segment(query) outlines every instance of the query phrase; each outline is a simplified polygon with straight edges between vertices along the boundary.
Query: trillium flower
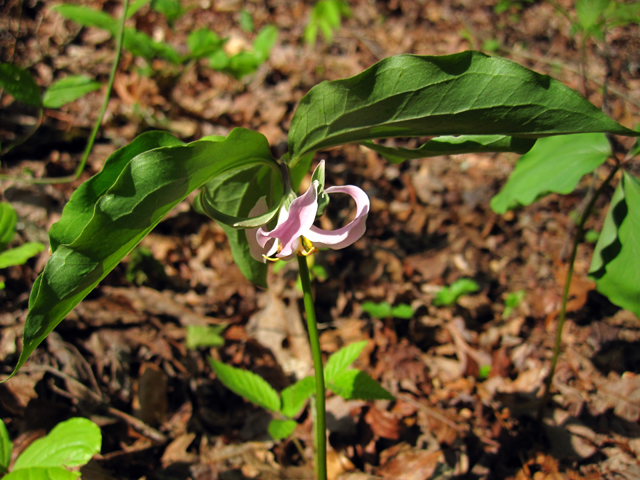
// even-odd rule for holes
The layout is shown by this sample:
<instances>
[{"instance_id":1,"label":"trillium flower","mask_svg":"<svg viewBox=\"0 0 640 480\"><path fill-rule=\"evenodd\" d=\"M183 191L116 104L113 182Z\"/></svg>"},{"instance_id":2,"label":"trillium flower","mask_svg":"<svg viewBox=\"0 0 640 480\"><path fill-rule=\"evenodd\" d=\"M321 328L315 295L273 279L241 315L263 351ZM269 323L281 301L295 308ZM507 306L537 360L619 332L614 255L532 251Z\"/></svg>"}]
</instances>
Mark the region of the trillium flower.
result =
<instances>
[{"instance_id":1,"label":"trillium flower","mask_svg":"<svg viewBox=\"0 0 640 480\"><path fill-rule=\"evenodd\" d=\"M250 248L250 252L253 258L264 263L268 260L290 260L297 254L305 256L315 252L319 248L342 249L352 244L364 235L366 228L366 219L371 205L365 191L353 185L335 186L324 189L325 194L344 193L351 196L356 201L356 216L347 226L333 230L323 230L313 225L319 206L319 193L322 193L320 181L315 179L306 192L292 201L288 209L283 206L278 215L277 225L273 230L269 231L263 226L259 228L245 230ZM251 217L266 211L266 202L263 196L250 213ZM323 168L322 161L318 168Z\"/></svg>"}]
</instances>

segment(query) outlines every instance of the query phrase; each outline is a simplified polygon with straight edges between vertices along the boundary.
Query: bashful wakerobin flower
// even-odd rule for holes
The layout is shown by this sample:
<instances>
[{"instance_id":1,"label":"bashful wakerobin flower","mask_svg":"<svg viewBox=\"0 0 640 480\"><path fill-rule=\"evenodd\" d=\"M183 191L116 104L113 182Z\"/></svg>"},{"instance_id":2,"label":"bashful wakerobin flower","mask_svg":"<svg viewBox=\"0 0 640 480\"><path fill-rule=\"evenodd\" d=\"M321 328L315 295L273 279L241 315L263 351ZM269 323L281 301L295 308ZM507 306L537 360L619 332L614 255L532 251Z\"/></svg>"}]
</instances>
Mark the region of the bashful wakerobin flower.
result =
<instances>
[{"instance_id":1,"label":"bashful wakerobin flower","mask_svg":"<svg viewBox=\"0 0 640 480\"><path fill-rule=\"evenodd\" d=\"M307 191L302 195L294 199L287 209L284 205L279 212L277 224L273 230L269 231L263 226L259 228L246 230L247 239L249 244L252 257L257 260L263 262L280 259L291 260L296 254L308 255L320 248L342 249L354 243L366 232L366 220L370 207L370 203L366 194L362 189L351 185L330 187L323 190L325 194L343 193L351 196L356 201L356 216L347 226L334 230L323 230L313 225L319 206L318 200L322 193L322 186L318 180L313 180ZM252 210L250 216L258 215L266 210L266 200L262 198ZM324 168L323 161L318 168Z\"/></svg>"}]
</instances>

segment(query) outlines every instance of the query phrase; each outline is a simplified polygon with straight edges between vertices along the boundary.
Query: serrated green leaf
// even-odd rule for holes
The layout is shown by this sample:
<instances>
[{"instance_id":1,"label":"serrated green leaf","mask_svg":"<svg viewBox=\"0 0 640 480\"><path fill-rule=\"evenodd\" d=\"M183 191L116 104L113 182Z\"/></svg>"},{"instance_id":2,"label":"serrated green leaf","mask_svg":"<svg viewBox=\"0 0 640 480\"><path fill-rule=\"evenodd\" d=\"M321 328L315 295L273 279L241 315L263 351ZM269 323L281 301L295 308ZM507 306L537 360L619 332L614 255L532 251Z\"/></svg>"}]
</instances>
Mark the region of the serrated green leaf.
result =
<instances>
[{"instance_id":1,"label":"serrated green leaf","mask_svg":"<svg viewBox=\"0 0 640 480\"><path fill-rule=\"evenodd\" d=\"M214 360L210 358L210 363L219 380L228 388L236 394L257 405L274 412L280 411L281 402L278 393L261 377L249 371L236 368Z\"/></svg>"},{"instance_id":2,"label":"serrated green leaf","mask_svg":"<svg viewBox=\"0 0 640 480\"><path fill-rule=\"evenodd\" d=\"M298 423L293 420L284 420L272 419L268 426L268 431L271 436L274 440L280 440L288 437L294 430Z\"/></svg>"},{"instance_id":3,"label":"serrated green leaf","mask_svg":"<svg viewBox=\"0 0 640 480\"><path fill-rule=\"evenodd\" d=\"M469 136L441 136L433 139L416 149L396 148L379 145L372 142L363 142L362 145L377 152L392 163L400 163L409 159L418 159L436 156L488 152L511 152L523 154L529 151L535 143L537 139L522 138L499 135L467 135Z\"/></svg>"},{"instance_id":4,"label":"serrated green leaf","mask_svg":"<svg viewBox=\"0 0 640 480\"><path fill-rule=\"evenodd\" d=\"M611 302L632 312L640 319L640 181L625 171L612 199L600 236L595 248L589 275L596 280L596 288L599 292L608 297Z\"/></svg>"},{"instance_id":5,"label":"serrated green leaf","mask_svg":"<svg viewBox=\"0 0 640 480\"><path fill-rule=\"evenodd\" d=\"M36 83L34 78L29 72L9 63L0 63L0 87L16 99L16 100L32 106L42 107L42 98L40 88Z\"/></svg>"},{"instance_id":6,"label":"serrated green leaf","mask_svg":"<svg viewBox=\"0 0 640 480\"><path fill-rule=\"evenodd\" d=\"M71 76L59 80L53 83L45 92L43 100L43 105L48 108L58 108L68 103L72 102L90 92L100 89L101 84L92 80L88 77L83 75Z\"/></svg>"},{"instance_id":7,"label":"serrated green leaf","mask_svg":"<svg viewBox=\"0 0 640 480\"><path fill-rule=\"evenodd\" d=\"M314 377L310 376L302 379L281 391L282 404L281 413L285 416L291 418L297 416L300 411L304 406L306 402L315 392L315 381Z\"/></svg>"},{"instance_id":8,"label":"serrated green leaf","mask_svg":"<svg viewBox=\"0 0 640 480\"><path fill-rule=\"evenodd\" d=\"M91 8L82 6L67 4L53 6L52 10L58 13L67 19L86 27L97 27L109 31L112 35L116 35L118 30L118 22L105 12L95 10Z\"/></svg>"},{"instance_id":9,"label":"serrated green leaf","mask_svg":"<svg viewBox=\"0 0 640 480\"><path fill-rule=\"evenodd\" d=\"M13 446L4 422L0 418L0 475L7 471L11 458Z\"/></svg>"},{"instance_id":10,"label":"serrated green leaf","mask_svg":"<svg viewBox=\"0 0 640 480\"><path fill-rule=\"evenodd\" d=\"M12 241L15 235L17 220L17 215L14 208L8 202L0 202L0 251L5 249Z\"/></svg>"},{"instance_id":11,"label":"serrated green leaf","mask_svg":"<svg viewBox=\"0 0 640 480\"><path fill-rule=\"evenodd\" d=\"M324 374L325 382L328 383L332 381L339 376L355 361L366 346L369 341L366 340L354 343L342 348L330 356L324 369Z\"/></svg>"},{"instance_id":12,"label":"serrated green leaf","mask_svg":"<svg viewBox=\"0 0 640 480\"><path fill-rule=\"evenodd\" d=\"M377 303L368 301L363 303L362 303L361 307L365 312L369 313L372 317L381 319L391 317L392 315L392 307L389 303L385 301Z\"/></svg>"},{"instance_id":13,"label":"serrated green leaf","mask_svg":"<svg viewBox=\"0 0 640 480\"><path fill-rule=\"evenodd\" d=\"M400 55L384 59L360 74L350 78L322 83L312 88L302 100L292 119L289 138L290 163L294 165L306 153L343 144L390 137L455 135L502 135L533 138L560 134L602 132L633 136L640 134L618 124L574 91L548 76L538 74L506 59L488 56L479 52L470 51L446 56L424 56Z\"/></svg>"},{"instance_id":14,"label":"serrated green leaf","mask_svg":"<svg viewBox=\"0 0 640 480\"><path fill-rule=\"evenodd\" d=\"M33 467L29 468L24 468L15 470L3 477L3 480L75 480L81 477L79 472L70 471L62 467Z\"/></svg>"},{"instance_id":15,"label":"serrated green leaf","mask_svg":"<svg viewBox=\"0 0 640 480\"><path fill-rule=\"evenodd\" d=\"M611 147L605 135L600 133L583 134L549 137L540 139L530 151L519 159L509 179L503 188L491 201L491 208L497 213L501 214L514 207L529 204L550 193L556 193L567 194L573 191L582 177L604 163L611 153Z\"/></svg>"},{"instance_id":16,"label":"serrated green leaf","mask_svg":"<svg viewBox=\"0 0 640 480\"><path fill-rule=\"evenodd\" d=\"M14 463L14 470L35 467L75 467L84 465L101 449L102 439L100 428L96 424L85 418L73 418L59 424L46 436L35 441L26 448Z\"/></svg>"},{"instance_id":17,"label":"serrated green leaf","mask_svg":"<svg viewBox=\"0 0 640 480\"><path fill-rule=\"evenodd\" d=\"M277 164L271 155L268 143L264 136L256 132L238 128L233 130L225 140L217 142L206 140L184 145L157 148L132 157L128 156L114 168L107 169L91 179L89 187L79 196L75 209L92 212L79 223L68 217L63 226L51 239L53 253L43 271L34 284L29 301L29 311L24 328L23 349L14 373L23 364L34 349L64 318L162 219L173 207L213 177L233 169L240 169L255 165ZM63 212L61 222L65 219L68 205Z\"/></svg>"},{"instance_id":18,"label":"serrated green leaf","mask_svg":"<svg viewBox=\"0 0 640 480\"><path fill-rule=\"evenodd\" d=\"M27 242L17 247L0 252L0 269L7 268L11 266L21 265L34 256L44 251L45 247L44 245L38 242Z\"/></svg>"},{"instance_id":19,"label":"serrated green leaf","mask_svg":"<svg viewBox=\"0 0 640 480\"><path fill-rule=\"evenodd\" d=\"M218 347L224 345L224 339L221 335L227 326L228 325L213 325L209 326L205 325L188 325L186 328L186 340L185 342L188 349L194 349L202 347Z\"/></svg>"},{"instance_id":20,"label":"serrated green leaf","mask_svg":"<svg viewBox=\"0 0 640 480\"><path fill-rule=\"evenodd\" d=\"M373 400L394 400L394 397L376 381L364 372L354 369L345 371L336 377L331 383L329 387L332 391L346 399Z\"/></svg>"}]
</instances>

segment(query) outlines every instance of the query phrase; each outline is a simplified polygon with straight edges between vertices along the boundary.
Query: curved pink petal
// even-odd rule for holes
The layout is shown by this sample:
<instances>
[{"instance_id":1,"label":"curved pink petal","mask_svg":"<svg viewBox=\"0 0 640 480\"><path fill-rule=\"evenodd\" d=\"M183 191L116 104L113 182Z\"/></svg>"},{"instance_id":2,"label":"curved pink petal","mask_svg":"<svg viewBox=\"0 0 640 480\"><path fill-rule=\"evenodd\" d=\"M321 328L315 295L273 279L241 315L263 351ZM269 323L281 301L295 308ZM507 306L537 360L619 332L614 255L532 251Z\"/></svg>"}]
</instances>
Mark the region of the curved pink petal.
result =
<instances>
[{"instance_id":1,"label":"curved pink petal","mask_svg":"<svg viewBox=\"0 0 640 480\"><path fill-rule=\"evenodd\" d=\"M350 185L345 186L335 186L325 189L325 193L345 193L351 196L356 201L356 216L354 220L345 226L335 230L328 231L312 226L303 235L312 242L315 247L322 248L342 249L352 244L364 235L366 228L366 220L370 206L369 198L363 190L357 187Z\"/></svg>"},{"instance_id":2,"label":"curved pink petal","mask_svg":"<svg viewBox=\"0 0 640 480\"><path fill-rule=\"evenodd\" d=\"M256 234L257 240L260 245L264 246L269 238L273 238L280 242L281 250L275 255L279 258L288 257L295 253L299 245L299 237L307 232L312 225L316 215L318 207L317 200L317 185L313 184L309 187L306 193L291 202L288 212L284 211L282 216L278 219L278 224L272 231L266 232L262 227Z\"/></svg>"}]
</instances>

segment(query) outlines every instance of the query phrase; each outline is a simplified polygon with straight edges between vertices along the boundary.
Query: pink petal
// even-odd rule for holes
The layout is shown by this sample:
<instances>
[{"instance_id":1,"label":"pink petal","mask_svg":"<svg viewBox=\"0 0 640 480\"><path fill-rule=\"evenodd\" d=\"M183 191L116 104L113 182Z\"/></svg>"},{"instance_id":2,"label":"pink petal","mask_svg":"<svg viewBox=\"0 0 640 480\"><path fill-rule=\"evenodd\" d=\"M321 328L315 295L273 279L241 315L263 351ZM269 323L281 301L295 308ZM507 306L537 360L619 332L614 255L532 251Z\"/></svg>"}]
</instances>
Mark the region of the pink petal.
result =
<instances>
[{"instance_id":1,"label":"pink petal","mask_svg":"<svg viewBox=\"0 0 640 480\"><path fill-rule=\"evenodd\" d=\"M266 255L269 249L266 244L262 245L259 244L257 238L257 232L260 228L255 228L251 229L246 229L245 234L249 245L251 257L262 263L266 263L266 260L263 255ZM266 199L263 195L258 201L254 207L250 211L248 216L252 217L260 215L266 212L268 209Z\"/></svg>"},{"instance_id":2,"label":"pink petal","mask_svg":"<svg viewBox=\"0 0 640 480\"><path fill-rule=\"evenodd\" d=\"M342 249L352 244L364 235L366 228L366 219L368 215L370 204L368 197L364 191L357 187L350 185L345 186L335 186L325 189L325 193L345 193L351 196L356 202L356 216L354 220L347 225L336 230L328 231L312 226L303 235L312 242L315 247L322 248Z\"/></svg>"}]
</instances>

